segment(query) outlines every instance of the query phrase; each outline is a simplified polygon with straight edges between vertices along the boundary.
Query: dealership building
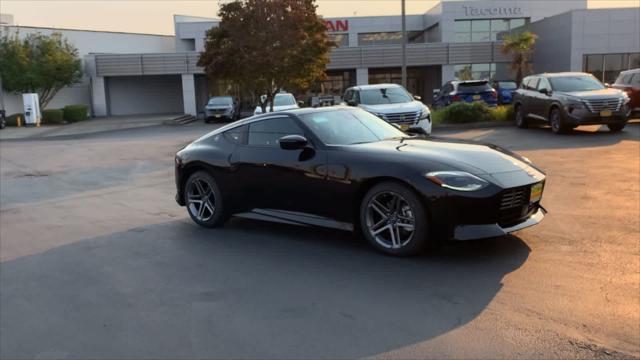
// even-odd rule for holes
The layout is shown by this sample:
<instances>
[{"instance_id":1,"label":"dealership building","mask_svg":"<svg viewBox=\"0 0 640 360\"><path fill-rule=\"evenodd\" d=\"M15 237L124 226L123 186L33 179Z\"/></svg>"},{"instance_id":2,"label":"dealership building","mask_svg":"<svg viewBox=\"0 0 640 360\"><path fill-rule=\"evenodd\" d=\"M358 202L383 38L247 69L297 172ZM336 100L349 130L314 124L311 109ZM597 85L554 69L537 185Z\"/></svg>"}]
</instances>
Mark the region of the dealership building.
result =
<instances>
[{"instance_id":1,"label":"dealership building","mask_svg":"<svg viewBox=\"0 0 640 360\"><path fill-rule=\"evenodd\" d=\"M443 1L423 14L406 16L407 39L408 90L429 102L432 90L440 87L444 82L458 78L491 79L512 78L508 68L510 58L500 52L502 37L528 29L539 35L532 63L535 72L588 71L605 82L612 82L621 70L640 67L640 8L587 9L587 0L527 1L517 0L501 1ZM46 33L59 32L77 47L84 60L84 78L81 83L62 90L50 104L50 109L80 102L89 105L94 116L172 113L200 114L209 96L228 94L234 90L227 82L214 78L208 79L197 63L199 52L204 50L205 31L218 24L217 19L175 15L174 20L175 35L171 36L26 27L13 25L9 19L0 25L3 31L18 31L20 36L35 32ZM341 95L348 86L389 82L400 83L402 54L401 16L385 16L325 18L327 29L338 46L332 50L326 78L314 89L324 94ZM3 92L2 101L8 114L22 111L21 97Z\"/></svg>"}]
</instances>

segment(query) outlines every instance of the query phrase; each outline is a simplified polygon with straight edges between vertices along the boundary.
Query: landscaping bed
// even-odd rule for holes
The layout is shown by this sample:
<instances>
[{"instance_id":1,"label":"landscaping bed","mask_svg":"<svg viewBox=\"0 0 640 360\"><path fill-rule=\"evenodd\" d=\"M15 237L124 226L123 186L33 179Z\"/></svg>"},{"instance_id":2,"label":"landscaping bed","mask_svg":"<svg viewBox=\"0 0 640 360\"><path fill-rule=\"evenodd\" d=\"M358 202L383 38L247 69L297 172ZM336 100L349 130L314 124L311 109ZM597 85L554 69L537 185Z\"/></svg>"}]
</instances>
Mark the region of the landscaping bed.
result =
<instances>
[{"instance_id":1,"label":"landscaping bed","mask_svg":"<svg viewBox=\"0 0 640 360\"><path fill-rule=\"evenodd\" d=\"M459 102L450 105L444 108L432 111L431 114L433 125L458 124L481 123L507 123L514 120L514 113L512 105L503 105L495 107L489 107L482 103L474 103Z\"/></svg>"}]
</instances>

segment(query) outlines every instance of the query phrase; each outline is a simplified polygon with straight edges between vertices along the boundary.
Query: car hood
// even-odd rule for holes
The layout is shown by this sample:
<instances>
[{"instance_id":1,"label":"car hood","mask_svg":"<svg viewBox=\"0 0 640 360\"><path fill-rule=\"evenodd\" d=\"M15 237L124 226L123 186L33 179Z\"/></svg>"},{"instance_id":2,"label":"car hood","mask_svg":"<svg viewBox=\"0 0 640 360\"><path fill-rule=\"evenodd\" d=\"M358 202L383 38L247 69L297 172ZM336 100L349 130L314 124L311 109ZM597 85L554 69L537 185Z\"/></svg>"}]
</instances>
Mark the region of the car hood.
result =
<instances>
[{"instance_id":1,"label":"car hood","mask_svg":"<svg viewBox=\"0 0 640 360\"><path fill-rule=\"evenodd\" d=\"M415 111L415 112L423 110L425 107L421 102L417 101L411 101L413 102L391 104L369 105L364 104L360 104L361 108L368 111L382 114L402 112L410 112Z\"/></svg>"},{"instance_id":2,"label":"car hood","mask_svg":"<svg viewBox=\"0 0 640 360\"><path fill-rule=\"evenodd\" d=\"M425 163L425 171L454 170L465 171L477 175L483 175L504 186L516 186L511 183L535 182L540 181L545 177L544 173L522 157L496 145L459 140L431 138L420 138L422 139L393 140L362 144L353 146L356 151L365 151L378 154L383 158L388 155L385 160L416 164Z\"/></svg>"},{"instance_id":3,"label":"car hood","mask_svg":"<svg viewBox=\"0 0 640 360\"><path fill-rule=\"evenodd\" d=\"M617 89L606 88L608 89L596 90L587 91L567 92L561 92L564 94L575 97L584 98L592 98L613 97L617 97L621 96L621 91Z\"/></svg>"},{"instance_id":4,"label":"car hood","mask_svg":"<svg viewBox=\"0 0 640 360\"><path fill-rule=\"evenodd\" d=\"M273 112L296 109L300 107L296 104L294 104L292 105L274 106L273 108ZM262 110L260 106L257 106L255 110L256 113L262 113ZM266 109L268 113L269 111L270 113L270 108L268 105Z\"/></svg>"}]
</instances>

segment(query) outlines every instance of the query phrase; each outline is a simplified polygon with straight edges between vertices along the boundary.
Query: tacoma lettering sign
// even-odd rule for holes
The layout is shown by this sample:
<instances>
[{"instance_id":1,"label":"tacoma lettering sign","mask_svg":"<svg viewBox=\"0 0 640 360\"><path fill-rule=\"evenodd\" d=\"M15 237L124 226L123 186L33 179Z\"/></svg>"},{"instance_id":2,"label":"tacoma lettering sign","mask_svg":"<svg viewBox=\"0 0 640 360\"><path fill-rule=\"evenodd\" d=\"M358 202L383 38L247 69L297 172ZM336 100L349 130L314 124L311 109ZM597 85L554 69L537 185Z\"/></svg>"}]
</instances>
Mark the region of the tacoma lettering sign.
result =
<instances>
[{"instance_id":1,"label":"tacoma lettering sign","mask_svg":"<svg viewBox=\"0 0 640 360\"><path fill-rule=\"evenodd\" d=\"M463 5L465 16L519 16L523 15L523 11L521 7L478 7Z\"/></svg>"},{"instance_id":2,"label":"tacoma lettering sign","mask_svg":"<svg viewBox=\"0 0 640 360\"><path fill-rule=\"evenodd\" d=\"M349 24L348 20L325 20L325 25L327 29L327 31L331 32L344 31L348 31L349 29Z\"/></svg>"}]
</instances>

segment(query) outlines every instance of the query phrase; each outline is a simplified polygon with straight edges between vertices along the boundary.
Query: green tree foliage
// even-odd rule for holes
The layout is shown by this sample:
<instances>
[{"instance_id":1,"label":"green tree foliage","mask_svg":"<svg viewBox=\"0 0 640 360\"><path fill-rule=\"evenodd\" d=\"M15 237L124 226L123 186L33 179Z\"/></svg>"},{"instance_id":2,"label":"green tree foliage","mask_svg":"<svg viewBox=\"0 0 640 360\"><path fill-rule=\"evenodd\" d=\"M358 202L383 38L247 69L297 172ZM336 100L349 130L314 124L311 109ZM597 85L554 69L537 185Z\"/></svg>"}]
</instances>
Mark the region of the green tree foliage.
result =
<instances>
[{"instance_id":1,"label":"green tree foliage","mask_svg":"<svg viewBox=\"0 0 640 360\"><path fill-rule=\"evenodd\" d=\"M509 35L504 38L501 50L504 55L511 54L512 58L510 66L511 70L516 74L516 83L520 85L525 75L530 73L532 70L530 59L533 53L535 45L537 39L537 35L529 31L525 31L525 32Z\"/></svg>"},{"instance_id":2,"label":"green tree foliage","mask_svg":"<svg viewBox=\"0 0 640 360\"><path fill-rule=\"evenodd\" d=\"M77 49L58 33L47 36L39 33L35 34L30 34L20 39L17 32L13 35L6 31L0 38L0 76L2 80L2 85L5 90L15 93L39 93L40 107L44 109L60 89L73 84L79 82L82 76L82 68Z\"/></svg>"},{"instance_id":3,"label":"green tree foliage","mask_svg":"<svg viewBox=\"0 0 640 360\"><path fill-rule=\"evenodd\" d=\"M221 5L218 15L221 19L219 25L209 30L206 36L205 51L201 53L198 65L204 67L209 78L233 81L243 88L250 90L265 112L267 103L273 107L273 97L281 89L292 91L302 91L307 89L317 80L322 78L329 60L329 52L334 43L329 39L324 22L316 13L315 0L237 0ZM263 93L267 98L260 98Z\"/></svg>"}]
</instances>

